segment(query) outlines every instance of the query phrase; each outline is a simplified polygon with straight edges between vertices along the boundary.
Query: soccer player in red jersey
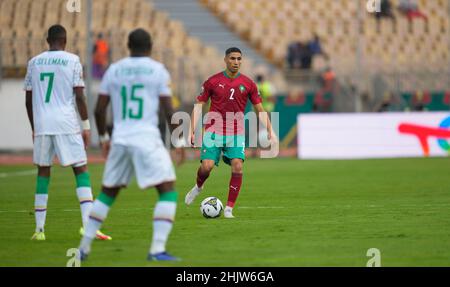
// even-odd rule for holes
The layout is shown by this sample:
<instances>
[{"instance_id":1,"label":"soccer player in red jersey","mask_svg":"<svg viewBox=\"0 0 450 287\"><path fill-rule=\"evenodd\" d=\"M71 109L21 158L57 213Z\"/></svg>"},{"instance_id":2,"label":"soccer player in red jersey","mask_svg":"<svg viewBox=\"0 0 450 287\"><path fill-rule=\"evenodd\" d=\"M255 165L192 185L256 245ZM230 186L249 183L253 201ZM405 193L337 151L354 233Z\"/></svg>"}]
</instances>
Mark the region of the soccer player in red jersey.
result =
<instances>
[{"instance_id":1,"label":"soccer player in red jersey","mask_svg":"<svg viewBox=\"0 0 450 287\"><path fill-rule=\"evenodd\" d=\"M231 176L227 203L224 212L225 218L234 218L232 211L241 188L243 175L243 163L245 159L245 143L244 112L248 99L252 103L257 114L264 111L257 86L251 79L239 72L242 61L242 53L240 49L234 47L226 50L224 59L226 66L226 70L211 76L203 85L202 92L197 98L197 106L192 114L191 137L192 146L195 138L195 133L199 107L211 100L210 110L206 122L201 151L201 164L197 172L196 184L185 197L185 204L190 205L202 190L205 182L215 165L218 166L222 153L224 162L231 166ZM268 140L276 140L270 121L267 116L265 123L268 130Z\"/></svg>"}]
</instances>

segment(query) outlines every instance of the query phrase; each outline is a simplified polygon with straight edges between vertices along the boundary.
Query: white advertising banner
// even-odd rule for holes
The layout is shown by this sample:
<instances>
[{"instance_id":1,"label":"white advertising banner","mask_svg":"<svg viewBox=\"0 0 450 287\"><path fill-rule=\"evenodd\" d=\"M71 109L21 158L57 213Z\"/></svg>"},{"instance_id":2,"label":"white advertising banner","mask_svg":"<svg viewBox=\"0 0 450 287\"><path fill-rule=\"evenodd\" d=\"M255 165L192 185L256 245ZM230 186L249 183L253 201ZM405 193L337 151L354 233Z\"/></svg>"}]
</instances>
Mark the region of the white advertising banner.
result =
<instances>
[{"instance_id":1,"label":"white advertising banner","mask_svg":"<svg viewBox=\"0 0 450 287\"><path fill-rule=\"evenodd\" d=\"M382 158L444 156L448 156L450 152L450 112L412 112L410 113L383 113L327 114L302 114L298 116L297 124L298 132L298 156L302 159L349 159Z\"/></svg>"}]
</instances>

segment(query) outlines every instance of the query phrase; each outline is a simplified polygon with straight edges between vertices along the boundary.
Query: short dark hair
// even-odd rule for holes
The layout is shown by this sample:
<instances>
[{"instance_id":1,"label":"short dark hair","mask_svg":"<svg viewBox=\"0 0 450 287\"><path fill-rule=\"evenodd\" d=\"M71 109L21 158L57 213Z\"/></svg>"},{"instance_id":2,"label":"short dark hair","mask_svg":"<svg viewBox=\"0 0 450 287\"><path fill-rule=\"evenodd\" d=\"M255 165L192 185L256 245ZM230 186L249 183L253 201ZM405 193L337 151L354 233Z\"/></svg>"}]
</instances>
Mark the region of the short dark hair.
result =
<instances>
[{"instance_id":1,"label":"short dark hair","mask_svg":"<svg viewBox=\"0 0 450 287\"><path fill-rule=\"evenodd\" d=\"M230 47L232 48L228 48L225 52L225 56L227 56L232 53L237 52L241 54L242 56L242 53L240 49L236 47Z\"/></svg>"},{"instance_id":2,"label":"short dark hair","mask_svg":"<svg viewBox=\"0 0 450 287\"><path fill-rule=\"evenodd\" d=\"M47 38L49 42L53 42L57 40L61 40L66 39L67 35L66 29L61 25L57 24L52 26L48 29Z\"/></svg>"},{"instance_id":3,"label":"short dark hair","mask_svg":"<svg viewBox=\"0 0 450 287\"><path fill-rule=\"evenodd\" d=\"M131 51L138 52L147 52L151 51L152 47L152 40L151 36L146 30L139 28L133 31L129 34L128 41L128 46Z\"/></svg>"}]
</instances>

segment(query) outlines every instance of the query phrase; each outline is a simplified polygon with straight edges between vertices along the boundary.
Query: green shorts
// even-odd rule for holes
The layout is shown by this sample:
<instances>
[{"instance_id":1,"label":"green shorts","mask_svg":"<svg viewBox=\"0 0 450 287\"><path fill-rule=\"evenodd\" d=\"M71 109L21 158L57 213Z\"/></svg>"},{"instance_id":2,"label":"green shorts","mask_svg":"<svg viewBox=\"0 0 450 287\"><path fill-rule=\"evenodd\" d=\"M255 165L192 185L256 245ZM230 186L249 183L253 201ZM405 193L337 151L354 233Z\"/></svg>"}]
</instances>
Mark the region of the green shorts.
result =
<instances>
[{"instance_id":1,"label":"green shorts","mask_svg":"<svg viewBox=\"0 0 450 287\"><path fill-rule=\"evenodd\" d=\"M216 166L218 166L220 161L220 157L223 151L223 160L226 164L231 165L231 160L237 158L245 160L245 135L233 135L229 136L216 134L211 132L206 132L203 138L202 146L201 151L201 161L206 159L214 161Z\"/></svg>"}]
</instances>

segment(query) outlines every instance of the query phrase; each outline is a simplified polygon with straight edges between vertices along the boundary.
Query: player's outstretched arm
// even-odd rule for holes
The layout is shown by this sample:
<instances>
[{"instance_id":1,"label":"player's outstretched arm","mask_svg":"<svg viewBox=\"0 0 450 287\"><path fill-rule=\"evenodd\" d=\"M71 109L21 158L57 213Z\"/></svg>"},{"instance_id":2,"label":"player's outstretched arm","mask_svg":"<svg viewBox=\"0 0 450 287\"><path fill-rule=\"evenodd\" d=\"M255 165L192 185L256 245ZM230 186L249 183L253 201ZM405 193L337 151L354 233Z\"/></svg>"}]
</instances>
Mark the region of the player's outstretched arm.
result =
<instances>
[{"instance_id":1,"label":"player's outstretched arm","mask_svg":"<svg viewBox=\"0 0 450 287\"><path fill-rule=\"evenodd\" d=\"M196 104L194 106L193 110L191 114L191 118L190 135L190 142L192 147L196 146L195 145L195 132L197 128L197 125L200 119L202 114L203 104L205 104L205 102L197 100Z\"/></svg>"},{"instance_id":2,"label":"player's outstretched arm","mask_svg":"<svg viewBox=\"0 0 450 287\"><path fill-rule=\"evenodd\" d=\"M160 103L160 107L162 110L168 123L170 130L171 133L180 125L172 123L172 118L174 114L174 110L172 102L172 97L168 96L161 95L159 98ZM174 144L176 149L175 152L177 156L175 162L176 160L177 165L181 165L185 160L185 152L182 146Z\"/></svg>"},{"instance_id":3,"label":"player's outstretched arm","mask_svg":"<svg viewBox=\"0 0 450 287\"><path fill-rule=\"evenodd\" d=\"M90 126L88 116L87 106L83 87L75 87L74 90L75 95L76 99L76 103L80 117L82 121L82 135L84 143L86 148L89 146L90 142Z\"/></svg>"},{"instance_id":4,"label":"player's outstretched arm","mask_svg":"<svg viewBox=\"0 0 450 287\"><path fill-rule=\"evenodd\" d=\"M178 125L176 124L172 124L171 121L174 111L172 102L172 98L168 96L159 96L160 106L168 123L170 130L170 132L173 132L174 129L177 128Z\"/></svg>"},{"instance_id":5,"label":"player's outstretched arm","mask_svg":"<svg viewBox=\"0 0 450 287\"><path fill-rule=\"evenodd\" d=\"M268 139L271 140L277 140L275 133L273 131L271 122L268 116L268 114L264 109L261 103L254 105L254 110L256 111L257 117L261 119L261 121L265 126L267 128L268 134Z\"/></svg>"},{"instance_id":6,"label":"player's outstretched arm","mask_svg":"<svg viewBox=\"0 0 450 287\"><path fill-rule=\"evenodd\" d=\"M102 95L100 94L97 101L95 111L95 119L97 128L100 138L100 143L102 150L103 156L106 157L108 156L110 145L110 141L109 136L106 129L106 118L107 108L109 104L110 100L109 96Z\"/></svg>"},{"instance_id":7,"label":"player's outstretched arm","mask_svg":"<svg viewBox=\"0 0 450 287\"><path fill-rule=\"evenodd\" d=\"M26 91L26 106L28 118L31 126L32 132L32 136L34 142L34 126L33 117L32 100L32 91Z\"/></svg>"}]
</instances>

